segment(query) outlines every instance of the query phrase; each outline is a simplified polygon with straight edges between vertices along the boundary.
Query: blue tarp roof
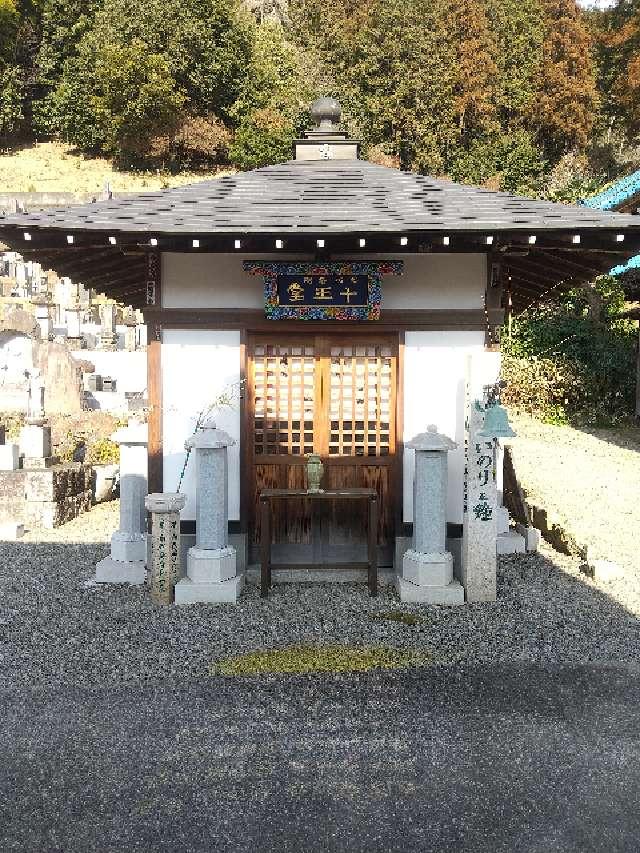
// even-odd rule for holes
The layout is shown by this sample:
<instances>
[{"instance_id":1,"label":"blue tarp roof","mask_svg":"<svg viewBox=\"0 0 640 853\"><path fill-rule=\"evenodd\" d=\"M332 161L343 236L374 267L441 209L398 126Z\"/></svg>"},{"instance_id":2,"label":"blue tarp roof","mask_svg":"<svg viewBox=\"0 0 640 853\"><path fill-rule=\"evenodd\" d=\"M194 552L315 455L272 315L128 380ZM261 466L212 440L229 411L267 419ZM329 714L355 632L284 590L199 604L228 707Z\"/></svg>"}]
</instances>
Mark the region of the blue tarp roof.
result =
<instances>
[{"instance_id":1,"label":"blue tarp roof","mask_svg":"<svg viewBox=\"0 0 640 853\"><path fill-rule=\"evenodd\" d=\"M640 169L630 175L613 183L600 192L587 198L580 200L579 204L593 209L606 210L615 210L634 196L640 194Z\"/></svg>"},{"instance_id":2,"label":"blue tarp roof","mask_svg":"<svg viewBox=\"0 0 640 853\"><path fill-rule=\"evenodd\" d=\"M640 169L620 180L613 183L597 194L580 200L579 204L592 209L607 210L617 210L623 204L636 195L640 195ZM640 254L632 258L624 264L618 265L611 269L610 274L614 276L622 275L632 269L640 269Z\"/></svg>"}]
</instances>

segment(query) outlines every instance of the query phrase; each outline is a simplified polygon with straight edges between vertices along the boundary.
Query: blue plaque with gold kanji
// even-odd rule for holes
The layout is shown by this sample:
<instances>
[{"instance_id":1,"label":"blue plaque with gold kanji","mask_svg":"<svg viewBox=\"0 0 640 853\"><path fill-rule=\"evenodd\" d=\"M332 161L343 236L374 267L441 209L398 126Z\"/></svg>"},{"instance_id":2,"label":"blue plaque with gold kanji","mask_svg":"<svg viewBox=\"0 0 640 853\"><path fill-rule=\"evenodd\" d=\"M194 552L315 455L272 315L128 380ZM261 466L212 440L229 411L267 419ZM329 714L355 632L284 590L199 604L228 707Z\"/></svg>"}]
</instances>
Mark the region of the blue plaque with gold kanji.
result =
<instances>
[{"instance_id":1,"label":"blue plaque with gold kanji","mask_svg":"<svg viewBox=\"0 0 640 853\"><path fill-rule=\"evenodd\" d=\"M276 320L291 319L316 320L379 320L382 299L381 280L383 275L402 275L403 261L381 261L377 262L331 262L323 264L312 263L244 262L245 271L254 275L263 275L265 284L265 313L267 318Z\"/></svg>"}]
</instances>

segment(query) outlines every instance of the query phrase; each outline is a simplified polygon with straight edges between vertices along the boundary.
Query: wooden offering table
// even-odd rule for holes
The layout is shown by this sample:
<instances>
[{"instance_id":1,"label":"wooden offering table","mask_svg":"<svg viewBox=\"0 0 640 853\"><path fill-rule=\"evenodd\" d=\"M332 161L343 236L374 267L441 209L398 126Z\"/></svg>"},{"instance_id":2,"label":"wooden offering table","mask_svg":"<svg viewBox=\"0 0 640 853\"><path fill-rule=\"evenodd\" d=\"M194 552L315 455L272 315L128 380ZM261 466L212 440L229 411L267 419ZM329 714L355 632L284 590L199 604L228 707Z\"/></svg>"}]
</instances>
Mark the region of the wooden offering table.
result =
<instances>
[{"instance_id":1,"label":"wooden offering table","mask_svg":"<svg viewBox=\"0 0 640 853\"><path fill-rule=\"evenodd\" d=\"M267 598L271 584L271 568L291 570L307 570L317 567L306 564L276 564L272 567L271 558L271 502L277 500L292 499L309 500L313 510L313 503L317 501L358 500L367 500L368 506L367 562L346 562L332 565L320 564L323 568L342 569L367 569L369 592L372 597L377 596L377 541L378 511L377 494L374 489L360 488L345 489L314 492L292 489L267 489L260 492L261 532L261 596Z\"/></svg>"}]
</instances>

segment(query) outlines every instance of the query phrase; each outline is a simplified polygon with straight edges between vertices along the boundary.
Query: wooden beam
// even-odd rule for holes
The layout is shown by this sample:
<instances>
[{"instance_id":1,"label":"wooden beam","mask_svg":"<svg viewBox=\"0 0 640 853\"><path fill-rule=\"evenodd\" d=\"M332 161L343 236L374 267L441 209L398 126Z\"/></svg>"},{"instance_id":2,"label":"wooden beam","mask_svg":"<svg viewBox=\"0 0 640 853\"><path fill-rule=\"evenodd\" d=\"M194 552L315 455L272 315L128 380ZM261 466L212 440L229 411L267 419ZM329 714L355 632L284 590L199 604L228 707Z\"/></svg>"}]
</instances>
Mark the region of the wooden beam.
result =
<instances>
[{"instance_id":1,"label":"wooden beam","mask_svg":"<svg viewBox=\"0 0 640 853\"><path fill-rule=\"evenodd\" d=\"M149 330L153 336L147 346L147 387L149 403L148 428L148 488L150 493L163 492L163 458L162 435L162 384L161 343L162 331L160 325L152 324Z\"/></svg>"}]
</instances>

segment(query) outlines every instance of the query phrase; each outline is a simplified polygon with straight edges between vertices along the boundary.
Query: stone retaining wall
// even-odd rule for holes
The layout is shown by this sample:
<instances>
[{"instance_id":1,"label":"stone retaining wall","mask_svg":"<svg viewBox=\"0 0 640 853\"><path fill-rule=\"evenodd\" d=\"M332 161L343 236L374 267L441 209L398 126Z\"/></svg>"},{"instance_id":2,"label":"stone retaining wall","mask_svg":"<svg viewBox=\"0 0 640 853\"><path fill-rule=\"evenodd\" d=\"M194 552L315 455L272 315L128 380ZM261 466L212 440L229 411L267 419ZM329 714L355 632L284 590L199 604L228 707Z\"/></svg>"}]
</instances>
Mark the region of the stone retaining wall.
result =
<instances>
[{"instance_id":1,"label":"stone retaining wall","mask_svg":"<svg viewBox=\"0 0 640 853\"><path fill-rule=\"evenodd\" d=\"M40 470L0 471L0 519L4 518L23 524L28 528L33 527L55 528L89 510L92 506L94 473L92 468L75 462Z\"/></svg>"}]
</instances>

